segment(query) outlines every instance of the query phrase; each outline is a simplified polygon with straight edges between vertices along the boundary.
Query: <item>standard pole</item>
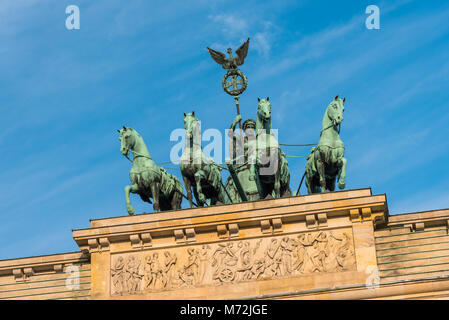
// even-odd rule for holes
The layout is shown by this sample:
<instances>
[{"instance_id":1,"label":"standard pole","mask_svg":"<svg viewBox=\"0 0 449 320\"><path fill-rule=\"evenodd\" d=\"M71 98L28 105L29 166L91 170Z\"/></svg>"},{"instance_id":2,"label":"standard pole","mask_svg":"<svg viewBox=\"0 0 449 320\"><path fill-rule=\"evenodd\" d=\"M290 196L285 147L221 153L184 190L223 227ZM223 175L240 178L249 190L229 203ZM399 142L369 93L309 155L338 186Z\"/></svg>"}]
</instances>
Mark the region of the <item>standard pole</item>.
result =
<instances>
[{"instance_id":1,"label":"standard pole","mask_svg":"<svg viewBox=\"0 0 449 320\"><path fill-rule=\"evenodd\" d=\"M237 115L240 115L239 102L239 96L234 96L234 97L236 104ZM241 138L242 136L242 132L241 119L239 122L240 134Z\"/></svg>"}]
</instances>

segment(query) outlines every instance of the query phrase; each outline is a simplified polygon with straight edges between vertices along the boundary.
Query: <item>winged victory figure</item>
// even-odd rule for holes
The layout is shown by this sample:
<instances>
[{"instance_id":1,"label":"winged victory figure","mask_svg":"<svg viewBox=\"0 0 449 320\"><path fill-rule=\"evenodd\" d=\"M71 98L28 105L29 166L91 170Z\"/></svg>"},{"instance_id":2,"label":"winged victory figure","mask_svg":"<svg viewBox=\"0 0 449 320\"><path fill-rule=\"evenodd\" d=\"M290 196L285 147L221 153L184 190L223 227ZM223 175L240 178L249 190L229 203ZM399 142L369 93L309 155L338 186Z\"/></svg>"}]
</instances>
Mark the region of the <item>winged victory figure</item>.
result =
<instances>
[{"instance_id":1,"label":"winged victory figure","mask_svg":"<svg viewBox=\"0 0 449 320\"><path fill-rule=\"evenodd\" d=\"M211 56L218 64L222 65L223 69L237 69L237 67L243 64L248 52L249 44L249 37L248 40L239 47L236 51L237 56L232 56L232 49L230 48L227 49L227 53L229 54L229 58L226 58L226 55L222 52L207 48Z\"/></svg>"}]
</instances>

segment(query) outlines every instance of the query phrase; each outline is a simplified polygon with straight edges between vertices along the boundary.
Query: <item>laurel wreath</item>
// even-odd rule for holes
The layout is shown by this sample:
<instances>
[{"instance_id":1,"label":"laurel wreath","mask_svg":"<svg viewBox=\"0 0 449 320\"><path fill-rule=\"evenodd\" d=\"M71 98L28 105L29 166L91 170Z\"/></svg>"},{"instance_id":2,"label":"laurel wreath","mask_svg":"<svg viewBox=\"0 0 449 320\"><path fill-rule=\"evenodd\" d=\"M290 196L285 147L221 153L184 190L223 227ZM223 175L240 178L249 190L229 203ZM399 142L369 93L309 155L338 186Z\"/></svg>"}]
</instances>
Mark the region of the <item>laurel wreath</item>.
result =
<instances>
[{"instance_id":1,"label":"laurel wreath","mask_svg":"<svg viewBox=\"0 0 449 320\"><path fill-rule=\"evenodd\" d=\"M230 69L225 75L222 81L222 86L225 92L229 94L230 95L236 96L241 94L242 93L246 90L248 84L246 76L239 70L237 69ZM240 76L244 82L240 84L243 86L239 89L231 89L230 91L227 85L227 79L232 76Z\"/></svg>"}]
</instances>

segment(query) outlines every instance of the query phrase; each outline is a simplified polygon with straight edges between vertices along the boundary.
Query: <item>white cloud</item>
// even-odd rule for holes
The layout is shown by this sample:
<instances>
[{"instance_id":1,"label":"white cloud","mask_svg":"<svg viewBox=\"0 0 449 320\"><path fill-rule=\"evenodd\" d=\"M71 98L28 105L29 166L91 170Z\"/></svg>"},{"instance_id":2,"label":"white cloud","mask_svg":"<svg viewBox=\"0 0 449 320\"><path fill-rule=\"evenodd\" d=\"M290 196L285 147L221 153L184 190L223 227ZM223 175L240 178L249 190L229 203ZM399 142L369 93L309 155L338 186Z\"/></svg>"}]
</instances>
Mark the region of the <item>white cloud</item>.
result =
<instances>
[{"instance_id":1,"label":"white cloud","mask_svg":"<svg viewBox=\"0 0 449 320\"><path fill-rule=\"evenodd\" d=\"M253 44L254 49L262 56L265 57L265 58L269 56L271 48L271 45L269 41L269 35L266 31L262 33L256 33L254 37Z\"/></svg>"},{"instance_id":2,"label":"white cloud","mask_svg":"<svg viewBox=\"0 0 449 320\"><path fill-rule=\"evenodd\" d=\"M238 38L240 44L247 40L247 36L251 38L250 44L250 48L254 49L259 55L265 58L268 58L271 50L273 41L280 31L281 30L270 21L265 21L261 22L251 19L243 18L230 14L219 14L217 15L209 15L209 19L218 24L218 28L226 39L228 39L226 45L215 43L211 47L217 50L223 51L230 47L234 49L235 43L231 45L230 39L234 40Z\"/></svg>"},{"instance_id":3,"label":"white cloud","mask_svg":"<svg viewBox=\"0 0 449 320\"><path fill-rule=\"evenodd\" d=\"M246 34L248 31L248 26L247 22L243 18L230 14L220 14L216 15L209 15L209 19L219 24L221 29L222 33L231 37L238 35Z\"/></svg>"}]
</instances>

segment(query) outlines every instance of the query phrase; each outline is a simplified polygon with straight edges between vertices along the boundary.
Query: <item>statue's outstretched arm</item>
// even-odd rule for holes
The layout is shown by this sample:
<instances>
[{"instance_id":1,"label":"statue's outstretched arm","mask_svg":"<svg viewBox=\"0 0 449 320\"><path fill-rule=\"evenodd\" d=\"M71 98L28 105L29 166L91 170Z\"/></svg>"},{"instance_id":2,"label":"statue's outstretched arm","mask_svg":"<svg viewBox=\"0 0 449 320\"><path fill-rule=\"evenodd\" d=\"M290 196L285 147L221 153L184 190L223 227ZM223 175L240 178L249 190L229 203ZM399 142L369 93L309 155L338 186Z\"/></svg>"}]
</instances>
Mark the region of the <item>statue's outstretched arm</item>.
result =
<instances>
[{"instance_id":1,"label":"statue's outstretched arm","mask_svg":"<svg viewBox=\"0 0 449 320\"><path fill-rule=\"evenodd\" d=\"M243 119L242 118L240 114L238 114L235 118L230 128L231 131L234 131L237 124L239 122Z\"/></svg>"}]
</instances>

